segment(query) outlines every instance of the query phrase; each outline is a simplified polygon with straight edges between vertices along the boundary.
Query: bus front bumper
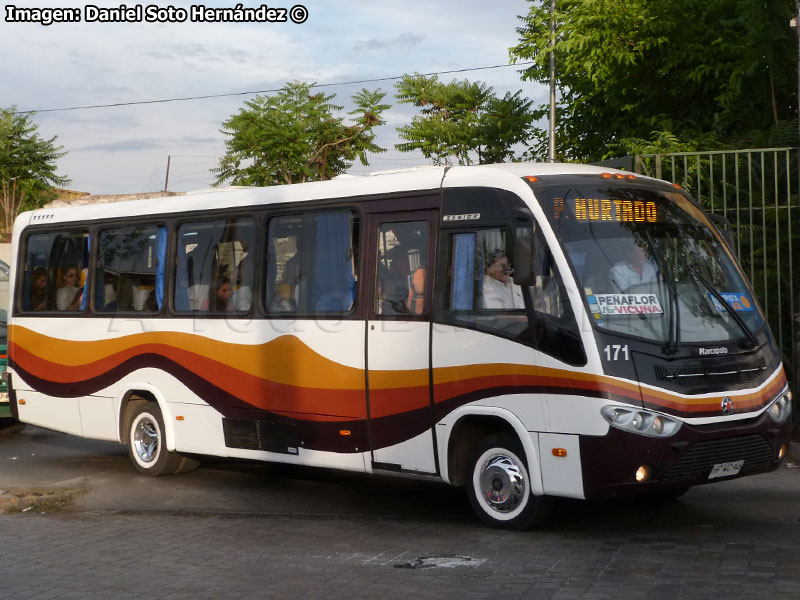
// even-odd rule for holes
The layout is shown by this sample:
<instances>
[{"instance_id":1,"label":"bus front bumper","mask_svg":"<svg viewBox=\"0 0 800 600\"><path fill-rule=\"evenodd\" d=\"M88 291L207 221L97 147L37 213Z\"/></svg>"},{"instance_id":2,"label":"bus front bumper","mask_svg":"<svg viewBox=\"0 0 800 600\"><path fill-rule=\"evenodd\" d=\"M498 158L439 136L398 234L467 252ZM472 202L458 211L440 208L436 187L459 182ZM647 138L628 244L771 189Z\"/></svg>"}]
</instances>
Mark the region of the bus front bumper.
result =
<instances>
[{"instance_id":1,"label":"bus front bumper","mask_svg":"<svg viewBox=\"0 0 800 600\"><path fill-rule=\"evenodd\" d=\"M765 413L757 417L736 422L696 426L684 423L675 435L666 438L646 437L611 427L605 436L581 436L580 441L583 472L584 494L587 499L609 498L666 492L775 470L782 463L781 447L786 454L790 443L791 431L791 417L779 425ZM637 474L645 478L637 482Z\"/></svg>"}]
</instances>

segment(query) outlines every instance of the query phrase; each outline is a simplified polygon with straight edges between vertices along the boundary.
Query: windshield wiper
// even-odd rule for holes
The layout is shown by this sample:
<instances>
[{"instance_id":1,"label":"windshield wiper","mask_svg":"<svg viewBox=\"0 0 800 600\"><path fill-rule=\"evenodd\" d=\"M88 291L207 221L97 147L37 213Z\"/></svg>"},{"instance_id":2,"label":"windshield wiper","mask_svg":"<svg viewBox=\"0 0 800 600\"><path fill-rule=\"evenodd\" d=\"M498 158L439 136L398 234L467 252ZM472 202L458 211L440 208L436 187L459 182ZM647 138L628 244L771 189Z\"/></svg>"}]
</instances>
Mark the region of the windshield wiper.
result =
<instances>
[{"instance_id":1,"label":"windshield wiper","mask_svg":"<svg viewBox=\"0 0 800 600\"><path fill-rule=\"evenodd\" d=\"M680 309L678 299L678 293L673 270L669 267L668 271L665 269L667 265L663 264L656 249L656 245L651 234L647 231L646 235L658 272L663 274L666 284L670 308L670 313L668 327L668 339L664 349L665 354L670 355L674 354L678 351L680 344Z\"/></svg>"},{"instance_id":2,"label":"windshield wiper","mask_svg":"<svg viewBox=\"0 0 800 600\"><path fill-rule=\"evenodd\" d=\"M670 355L676 353L680 346L680 307L676 282L673 271L670 268L670 272L666 274L668 278L667 281L667 286L671 308L670 315L668 341L665 350L666 354Z\"/></svg>"},{"instance_id":3,"label":"windshield wiper","mask_svg":"<svg viewBox=\"0 0 800 600\"><path fill-rule=\"evenodd\" d=\"M705 279L693 265L688 264L687 268L690 274L706 288L722 306L735 322L746 336L751 344L751 348L758 346L758 342L755 336L747 326L743 320L711 283Z\"/></svg>"}]
</instances>

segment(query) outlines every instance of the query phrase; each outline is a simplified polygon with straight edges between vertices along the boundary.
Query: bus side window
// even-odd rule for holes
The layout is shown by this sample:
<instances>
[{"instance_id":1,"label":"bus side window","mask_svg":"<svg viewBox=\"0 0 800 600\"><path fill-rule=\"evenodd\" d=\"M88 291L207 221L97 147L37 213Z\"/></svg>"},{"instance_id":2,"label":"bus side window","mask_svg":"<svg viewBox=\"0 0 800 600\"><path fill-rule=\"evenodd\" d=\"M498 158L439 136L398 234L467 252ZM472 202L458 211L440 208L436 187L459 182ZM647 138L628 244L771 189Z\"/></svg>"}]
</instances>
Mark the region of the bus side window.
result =
<instances>
[{"instance_id":1,"label":"bus side window","mask_svg":"<svg viewBox=\"0 0 800 600\"><path fill-rule=\"evenodd\" d=\"M249 218L233 218L225 220L183 223L179 226L175 265L175 287L173 300L176 312L182 313L203 312L248 312L252 305L254 268L252 254L255 248L255 222Z\"/></svg>"},{"instance_id":2,"label":"bus side window","mask_svg":"<svg viewBox=\"0 0 800 600\"><path fill-rule=\"evenodd\" d=\"M157 312L163 305L164 293L164 267L166 256L166 227L151 225L135 225L100 231L98 239L98 257L95 281L95 310L102 312Z\"/></svg>"},{"instance_id":3,"label":"bus side window","mask_svg":"<svg viewBox=\"0 0 800 600\"><path fill-rule=\"evenodd\" d=\"M511 239L508 231L502 227L450 234L449 245L449 256L448 307L445 318L449 321L530 344L530 331L528 315L525 309L525 292L510 279L513 269L513 256Z\"/></svg>"},{"instance_id":4,"label":"bus side window","mask_svg":"<svg viewBox=\"0 0 800 600\"><path fill-rule=\"evenodd\" d=\"M534 343L539 350L572 365L582 365L587 362L576 320L571 309L564 285L551 252L539 228L537 228L534 239L536 262L534 266L534 282L529 288L532 300L534 333Z\"/></svg>"},{"instance_id":5,"label":"bus side window","mask_svg":"<svg viewBox=\"0 0 800 600\"><path fill-rule=\"evenodd\" d=\"M28 237L25 243L25 261L22 273L21 307L23 312L35 312L60 310L79 311L85 308L88 295L88 280L86 271L89 257L89 238L88 233L77 231L62 231L45 234L35 234ZM68 282L64 279L68 271L70 275Z\"/></svg>"},{"instance_id":6,"label":"bus side window","mask_svg":"<svg viewBox=\"0 0 800 600\"><path fill-rule=\"evenodd\" d=\"M276 217L270 220L268 229L265 307L267 311L277 316L300 314L338 314L350 312L355 302L356 270L355 242L358 226L350 211L327 211L288 216Z\"/></svg>"},{"instance_id":7,"label":"bus side window","mask_svg":"<svg viewBox=\"0 0 800 600\"><path fill-rule=\"evenodd\" d=\"M427 263L428 225L424 220L411 222L394 222L381 224L378 234L378 283L376 313L386 315L419 315L424 312L425 268Z\"/></svg>"}]
</instances>

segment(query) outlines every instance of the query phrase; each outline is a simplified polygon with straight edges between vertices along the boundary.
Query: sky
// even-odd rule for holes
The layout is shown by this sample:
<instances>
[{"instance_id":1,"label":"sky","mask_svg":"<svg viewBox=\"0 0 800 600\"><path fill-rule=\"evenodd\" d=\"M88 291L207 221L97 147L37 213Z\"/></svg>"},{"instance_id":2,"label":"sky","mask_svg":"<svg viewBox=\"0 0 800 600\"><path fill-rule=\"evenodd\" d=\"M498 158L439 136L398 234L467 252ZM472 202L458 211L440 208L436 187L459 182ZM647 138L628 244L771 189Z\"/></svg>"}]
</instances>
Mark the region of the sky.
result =
<instances>
[{"instance_id":1,"label":"sky","mask_svg":"<svg viewBox=\"0 0 800 600\"><path fill-rule=\"evenodd\" d=\"M56 109L280 89L288 80L332 85L322 88L349 111L351 95L363 88L384 90L392 107L384 115L387 123L376 130L378 144L388 151L371 157L368 168L356 162L350 173L409 167L427 162L421 154L401 153L392 148L401 141L395 128L409 123L418 110L394 100L394 80L354 85L346 82L395 77L408 73L431 73L509 64L509 48L518 42L519 15L528 13L528 0L371 0L300 0L307 11L305 22L241 23L205 23L191 20L189 6L236 7L235 1L108 2L104 0L44 2L17 1L11 4L21 8L75 7L82 22L42 24L11 20L7 1L0 22L0 107L38 111L33 117L42 137L55 137L68 154L58 161L58 173L71 179L68 189L98 194L140 193L164 190L168 158L170 163L169 188L172 192L207 189L215 179L211 171L225 151L221 123L240 110L250 95L62 111ZM487 83L499 95L519 90L538 105L547 101L546 87L521 80L518 66L439 75L440 80L465 79ZM85 21L95 8L124 7L141 7L142 19L118 23ZM171 7L188 11L184 22L146 22L146 15ZM292 10L294 0L279 0L268 7ZM259 7L263 3L244 0L243 7Z\"/></svg>"}]
</instances>

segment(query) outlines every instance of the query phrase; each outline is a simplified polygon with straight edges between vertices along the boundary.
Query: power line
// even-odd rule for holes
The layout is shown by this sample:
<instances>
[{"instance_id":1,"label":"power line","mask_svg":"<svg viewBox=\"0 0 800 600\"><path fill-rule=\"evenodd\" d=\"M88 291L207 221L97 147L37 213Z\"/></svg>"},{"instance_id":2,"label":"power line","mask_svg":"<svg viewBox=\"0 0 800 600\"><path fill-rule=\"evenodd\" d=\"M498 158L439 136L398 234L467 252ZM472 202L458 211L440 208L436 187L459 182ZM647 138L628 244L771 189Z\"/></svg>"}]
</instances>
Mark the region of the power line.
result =
<instances>
[{"instance_id":1,"label":"power line","mask_svg":"<svg viewBox=\"0 0 800 600\"><path fill-rule=\"evenodd\" d=\"M20 111L16 111L16 114L59 112L140 105L158 104L176 102L230 97L279 92L280 88L262 90L235 92L229 93L147 100L122 102L115 103L57 108ZM436 75L442 75L486 70L533 64L533 60L528 62L514 63L432 72L413 75L426 77ZM402 79L405 75L340 82L310 85L313 88L319 88L382 82Z\"/></svg>"}]
</instances>

